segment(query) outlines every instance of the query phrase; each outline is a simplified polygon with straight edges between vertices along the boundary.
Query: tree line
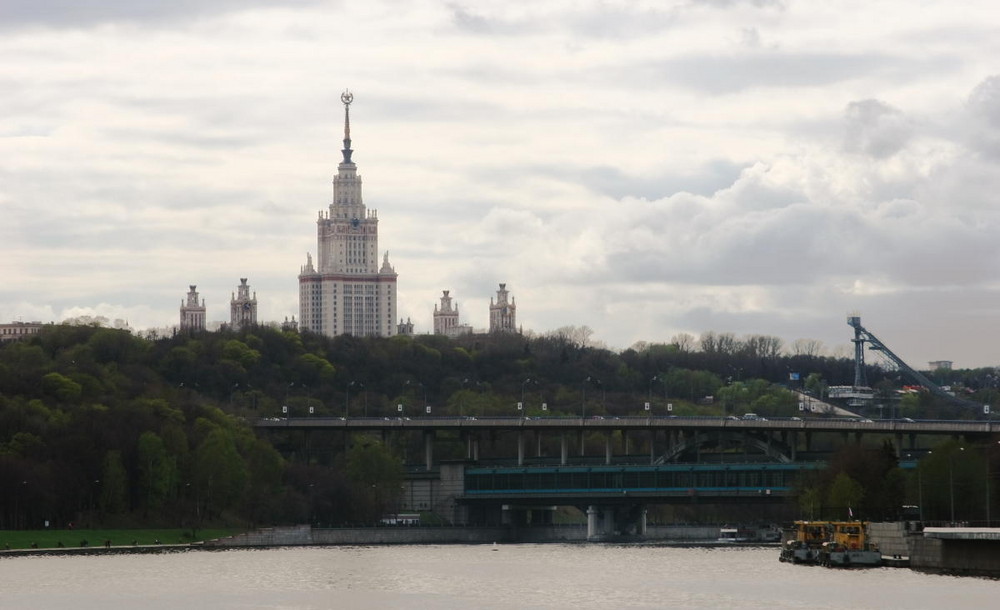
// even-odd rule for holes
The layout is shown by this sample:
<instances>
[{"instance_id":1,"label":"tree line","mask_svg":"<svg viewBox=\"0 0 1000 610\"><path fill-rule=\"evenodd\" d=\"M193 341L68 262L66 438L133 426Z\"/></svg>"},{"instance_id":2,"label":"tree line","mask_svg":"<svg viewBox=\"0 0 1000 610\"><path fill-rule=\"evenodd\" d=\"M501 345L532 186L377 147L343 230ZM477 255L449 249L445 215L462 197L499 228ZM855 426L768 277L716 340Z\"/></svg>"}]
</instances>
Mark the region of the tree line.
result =
<instances>
[{"instance_id":1,"label":"tree line","mask_svg":"<svg viewBox=\"0 0 1000 610\"><path fill-rule=\"evenodd\" d=\"M849 384L853 377L853 361L821 355L809 346L786 354L776 339L734 339L709 332L698 342L682 337L668 344L639 344L621 353L588 344L589 333L562 331L543 336L495 335L393 337L389 338L330 337L259 327L238 331L205 332L154 339L137 337L127 331L93 326L52 325L29 340L0 345L0 529L75 523L181 525L192 527L237 520L248 525L281 522L372 523L396 505L405 451L359 435L346 450L305 460L290 460L253 432L250 424L260 417L320 415L357 417L425 414L428 406L434 415L639 415L649 410L663 415L671 404L676 415L755 412L765 415L791 415L797 412L797 399L784 387L795 372L814 383ZM869 379L887 377L872 369Z\"/></svg>"}]
</instances>

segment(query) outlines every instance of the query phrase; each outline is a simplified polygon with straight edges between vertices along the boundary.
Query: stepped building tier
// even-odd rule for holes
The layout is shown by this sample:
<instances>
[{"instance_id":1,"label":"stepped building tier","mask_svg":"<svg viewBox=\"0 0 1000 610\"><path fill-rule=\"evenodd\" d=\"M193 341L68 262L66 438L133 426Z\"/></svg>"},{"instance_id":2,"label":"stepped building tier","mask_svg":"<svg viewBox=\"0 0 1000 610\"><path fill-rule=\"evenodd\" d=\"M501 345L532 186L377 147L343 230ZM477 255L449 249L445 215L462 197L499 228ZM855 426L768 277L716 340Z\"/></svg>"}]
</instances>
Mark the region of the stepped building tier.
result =
<instances>
[{"instance_id":1,"label":"stepped building tier","mask_svg":"<svg viewBox=\"0 0 1000 610\"><path fill-rule=\"evenodd\" d=\"M377 211L367 210L362 200L362 181L352 157L349 110L354 96L347 91L340 97L345 107L345 118L343 158L333 181L333 200L327 211L320 211L317 223L317 256L314 264L311 254L307 254L307 263L300 268L299 283L300 293L299 324L300 329L331 336L347 334L358 336L390 336L396 334L396 295L397 275L389 261L387 251L379 264Z\"/></svg>"}]
</instances>

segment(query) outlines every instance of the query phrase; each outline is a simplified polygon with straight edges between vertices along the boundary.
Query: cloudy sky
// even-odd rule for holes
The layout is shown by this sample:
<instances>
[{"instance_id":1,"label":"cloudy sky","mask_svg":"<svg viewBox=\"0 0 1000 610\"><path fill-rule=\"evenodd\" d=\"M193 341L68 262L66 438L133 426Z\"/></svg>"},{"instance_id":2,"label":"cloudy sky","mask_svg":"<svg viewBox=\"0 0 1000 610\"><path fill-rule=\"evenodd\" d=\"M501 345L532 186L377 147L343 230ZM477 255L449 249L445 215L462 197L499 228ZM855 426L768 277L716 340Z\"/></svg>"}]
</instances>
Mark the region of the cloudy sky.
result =
<instances>
[{"instance_id":1,"label":"cloudy sky","mask_svg":"<svg viewBox=\"0 0 1000 610\"><path fill-rule=\"evenodd\" d=\"M343 131L342 90L353 91L352 139L367 206L380 214L380 244L399 273L399 313L427 333L440 291L449 288L468 324L487 327L489 299L504 281L517 300L519 324L535 332L586 324L610 348L710 331L822 340L830 352L842 351L853 335L845 316L858 311L865 326L917 369L944 358L962 367L1000 365L1000 61L1000 13L993 2L942 3L776 0L579 1L489 2L286 0L0 0L0 320L57 321L80 314L123 318L139 329L174 325L189 284L196 284L214 321L228 318L228 300L243 276L257 292L262 321L298 316L297 273L316 246L316 214L329 205Z\"/></svg>"}]
</instances>

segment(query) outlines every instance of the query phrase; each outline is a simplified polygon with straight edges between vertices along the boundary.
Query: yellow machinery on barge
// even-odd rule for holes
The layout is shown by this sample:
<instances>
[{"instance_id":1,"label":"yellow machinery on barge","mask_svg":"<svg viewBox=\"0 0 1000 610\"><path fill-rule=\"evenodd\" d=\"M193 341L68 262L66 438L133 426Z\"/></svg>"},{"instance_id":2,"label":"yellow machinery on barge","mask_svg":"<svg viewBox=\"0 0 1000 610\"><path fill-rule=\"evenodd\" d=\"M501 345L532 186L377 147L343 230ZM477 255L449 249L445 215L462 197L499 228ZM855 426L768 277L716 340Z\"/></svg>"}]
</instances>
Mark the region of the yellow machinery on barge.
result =
<instances>
[{"instance_id":1,"label":"yellow machinery on barge","mask_svg":"<svg viewBox=\"0 0 1000 610\"><path fill-rule=\"evenodd\" d=\"M821 565L846 567L855 566L878 566L882 564L882 555L877 546L868 540L865 523L858 521L848 522L831 522L831 539L823 544L820 551L818 560Z\"/></svg>"},{"instance_id":2,"label":"yellow machinery on barge","mask_svg":"<svg viewBox=\"0 0 1000 610\"><path fill-rule=\"evenodd\" d=\"M806 563L830 566L877 566L882 564L881 553L876 546L868 542L865 523L860 521L796 521L789 537L784 541L779 560L792 563Z\"/></svg>"},{"instance_id":3,"label":"yellow machinery on barge","mask_svg":"<svg viewBox=\"0 0 1000 610\"><path fill-rule=\"evenodd\" d=\"M830 521L796 521L791 536L787 536L783 542L779 559L784 562L797 563L817 563L822 545L830 539Z\"/></svg>"}]
</instances>

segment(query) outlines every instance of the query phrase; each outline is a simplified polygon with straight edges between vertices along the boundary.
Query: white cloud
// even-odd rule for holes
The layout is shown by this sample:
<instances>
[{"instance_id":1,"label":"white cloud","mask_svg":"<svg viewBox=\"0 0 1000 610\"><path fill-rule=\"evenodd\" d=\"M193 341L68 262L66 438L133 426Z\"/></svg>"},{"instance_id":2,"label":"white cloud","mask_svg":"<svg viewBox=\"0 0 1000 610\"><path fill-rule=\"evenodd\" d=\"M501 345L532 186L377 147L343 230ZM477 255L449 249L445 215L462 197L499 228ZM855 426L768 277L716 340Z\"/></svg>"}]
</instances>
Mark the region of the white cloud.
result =
<instances>
[{"instance_id":1,"label":"white cloud","mask_svg":"<svg viewBox=\"0 0 1000 610\"><path fill-rule=\"evenodd\" d=\"M568 324L589 325L611 347L711 331L818 338L833 347L849 339L845 312L860 310L870 328L917 366L930 359L951 359L960 365L994 364L998 312L996 191L1000 188L1000 84L989 59L1000 46L983 28L994 7L983 1L952 12L930 6L735 2L490 4L428 1L413 3L296 2L273 10L268 3L79 3L61 14L46 2L7 2L0 49L0 210L0 252L9 269L0 293L0 317L60 319L74 313L129 319L137 328L170 326L189 284L197 284L214 320L226 318L229 295L243 276L258 293L264 320L297 314L296 274L315 244L316 211L327 207L342 138L340 91L353 90L352 133L367 205L380 212L380 244L400 274L400 312L426 331L440 290L451 289L468 324L485 327L488 301L501 281L514 292L523 326L540 332Z\"/></svg>"}]
</instances>

